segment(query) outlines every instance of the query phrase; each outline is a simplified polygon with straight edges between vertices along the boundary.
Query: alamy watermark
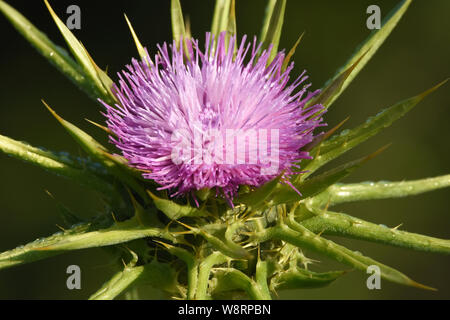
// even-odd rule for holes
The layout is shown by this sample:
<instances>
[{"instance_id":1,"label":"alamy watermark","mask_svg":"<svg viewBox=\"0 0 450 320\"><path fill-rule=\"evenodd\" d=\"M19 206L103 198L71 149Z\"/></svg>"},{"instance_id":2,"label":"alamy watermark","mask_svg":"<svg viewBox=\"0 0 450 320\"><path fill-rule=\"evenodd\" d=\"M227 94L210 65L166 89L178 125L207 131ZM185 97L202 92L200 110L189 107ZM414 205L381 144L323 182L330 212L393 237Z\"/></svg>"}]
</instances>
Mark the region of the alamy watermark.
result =
<instances>
[{"instance_id":1,"label":"alamy watermark","mask_svg":"<svg viewBox=\"0 0 450 320\"><path fill-rule=\"evenodd\" d=\"M369 274L371 274L368 278L366 282L367 288L370 290L377 289L377 290L381 289L381 271L379 266L375 265L370 265L369 267L368 265L366 272Z\"/></svg>"},{"instance_id":2,"label":"alamy watermark","mask_svg":"<svg viewBox=\"0 0 450 320\"><path fill-rule=\"evenodd\" d=\"M80 290L81 288L81 270L79 266L77 265L71 265L67 267L66 272L66 273L71 275L66 279L66 285L69 290L77 289Z\"/></svg>"},{"instance_id":3,"label":"alamy watermark","mask_svg":"<svg viewBox=\"0 0 450 320\"><path fill-rule=\"evenodd\" d=\"M366 23L367 28L371 30L376 29L380 29L381 27L381 10L379 6L377 5L371 5L367 7L366 13L371 15L367 18Z\"/></svg>"},{"instance_id":4,"label":"alamy watermark","mask_svg":"<svg viewBox=\"0 0 450 320\"><path fill-rule=\"evenodd\" d=\"M71 15L66 19L66 25L70 30L77 29L81 29L81 10L79 6L77 5L71 5L67 7L66 12L66 13Z\"/></svg>"}]
</instances>

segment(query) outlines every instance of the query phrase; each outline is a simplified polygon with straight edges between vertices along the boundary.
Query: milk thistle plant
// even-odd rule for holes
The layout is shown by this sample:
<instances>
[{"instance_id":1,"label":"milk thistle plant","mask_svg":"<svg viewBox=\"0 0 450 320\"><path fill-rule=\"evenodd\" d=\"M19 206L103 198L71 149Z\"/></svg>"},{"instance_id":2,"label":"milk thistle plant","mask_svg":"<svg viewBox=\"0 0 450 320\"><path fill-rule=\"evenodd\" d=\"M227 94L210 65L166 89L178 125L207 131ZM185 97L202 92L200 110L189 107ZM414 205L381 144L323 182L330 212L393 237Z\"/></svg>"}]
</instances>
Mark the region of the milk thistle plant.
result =
<instances>
[{"instance_id":1,"label":"milk thistle plant","mask_svg":"<svg viewBox=\"0 0 450 320\"><path fill-rule=\"evenodd\" d=\"M314 288L328 285L351 269L366 272L370 267L379 270L381 279L404 285L426 289L433 289L380 262L327 239L327 234L360 239L409 249L450 254L450 241L390 228L344 214L332 211L333 206L348 202L409 196L450 186L450 175L411 181L344 184L340 181L384 149L331 170L317 173L320 168L389 126L445 82L385 109L355 128L339 131L344 121L334 128L326 127L326 111L368 62L392 31L412 1L404 0L386 17L379 30L375 30L341 69L319 90L312 89L305 72L294 75L292 58L301 37L289 52L278 49L287 0L269 0L260 36L236 36L235 0L216 0L211 29L195 38L184 20L179 0L171 0L171 19L173 39L161 45L144 47L126 18L139 55L115 77L111 77L95 63L84 47L55 13L46 0L45 4L64 38L72 55L52 42L15 9L0 0L0 11L37 50L76 85L97 102L105 117L105 124L97 124L109 137L111 145L103 146L87 133L65 120L43 101L50 112L87 154L82 158L46 150L0 135L0 151L30 163L96 191L104 204L102 213L85 222L61 204L61 214L67 224L60 232L0 254L0 268L7 268L80 249L102 247L112 256L115 273L90 299L111 299L147 284L177 299L270 299L285 289ZM311 251L349 266L343 270L318 273L307 269L315 261L307 257Z\"/></svg>"}]
</instances>

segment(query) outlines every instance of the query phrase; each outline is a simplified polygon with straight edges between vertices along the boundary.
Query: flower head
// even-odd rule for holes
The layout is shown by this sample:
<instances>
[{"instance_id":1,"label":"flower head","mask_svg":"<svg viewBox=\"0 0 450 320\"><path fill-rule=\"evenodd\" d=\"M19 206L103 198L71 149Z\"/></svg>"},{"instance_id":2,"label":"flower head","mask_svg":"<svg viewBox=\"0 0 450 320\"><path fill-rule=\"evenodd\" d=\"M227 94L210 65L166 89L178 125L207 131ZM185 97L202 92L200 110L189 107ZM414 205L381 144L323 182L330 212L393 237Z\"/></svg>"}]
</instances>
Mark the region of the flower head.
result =
<instances>
[{"instance_id":1,"label":"flower head","mask_svg":"<svg viewBox=\"0 0 450 320\"><path fill-rule=\"evenodd\" d=\"M323 124L320 115L323 107L319 105L306 106L308 101L319 91L308 92L309 84L299 87L307 78L304 71L294 82L289 83L289 75L293 68L293 62L283 71L284 53L278 52L270 63L271 49L262 51L255 38L252 43L247 41L245 35L239 44L234 36L227 40L226 33L221 33L217 39L207 32L204 51L200 48L197 40L191 40L187 45L163 44L152 62L134 60L119 76L119 86L115 86L115 94L119 101L115 107L105 104L108 128L116 135L110 139L120 149L130 165L143 171L144 177L155 181L174 195L207 188L216 188L230 200L241 185L259 186L281 174L285 176L292 174L297 162L310 156L302 148L313 140L313 130Z\"/></svg>"}]
</instances>

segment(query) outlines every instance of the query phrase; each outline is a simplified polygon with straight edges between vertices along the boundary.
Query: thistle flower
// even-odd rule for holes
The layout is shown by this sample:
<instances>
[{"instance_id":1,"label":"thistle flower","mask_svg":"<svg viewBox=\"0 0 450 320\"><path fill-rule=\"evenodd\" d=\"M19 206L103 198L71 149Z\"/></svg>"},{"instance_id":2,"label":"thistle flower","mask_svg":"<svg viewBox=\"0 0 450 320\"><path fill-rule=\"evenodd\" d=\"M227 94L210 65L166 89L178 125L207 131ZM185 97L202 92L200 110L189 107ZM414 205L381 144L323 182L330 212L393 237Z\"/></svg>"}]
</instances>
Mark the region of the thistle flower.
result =
<instances>
[{"instance_id":1,"label":"thistle flower","mask_svg":"<svg viewBox=\"0 0 450 320\"><path fill-rule=\"evenodd\" d=\"M244 296L254 299L272 299L272 294L287 289L314 288L331 284L347 272L340 270L316 272L307 267L315 261L306 256L312 251L367 274L374 266L380 270L374 275L386 281L426 289L433 289L416 282L401 272L327 238L327 235L369 241L421 251L450 254L450 240L437 238L388 227L332 210L340 203L410 196L450 186L450 174L412 181L345 183L340 182L375 154L318 173L324 166L386 128L404 115L445 81L420 94L392 105L360 125L334 134L344 122L317 138L312 132L323 124L321 116L348 86L389 35L408 8L412 0L404 0L388 15L380 30L374 32L320 91L310 91L305 72L291 79L293 64L288 64L298 42L286 55L278 48L287 0L272 0L268 2L260 40L247 41L245 35L238 43L236 35L235 0L217 0L211 29L202 48L186 28L179 0L171 0L173 43L160 45L152 61L128 21L141 61L135 60L119 75L118 85L100 68L45 0L47 6L70 49L74 60L13 8L0 0L0 10L38 51L92 98L106 107L107 128L100 124L123 155L114 154L87 133L60 117L47 105L50 111L89 156L81 158L46 150L0 135L0 151L38 166L94 190L102 205L98 216L83 219L59 203L64 226L62 231L0 254L0 269L31 262L73 250L105 246L115 263L114 274L90 299L112 299L124 292L138 298L137 288L145 290L149 286L163 291L176 298L195 299L229 299ZM168 197L161 189L169 190L172 196L193 194L198 206ZM163 259L152 253L162 248L167 251ZM217 193L222 193L231 206L224 205ZM216 194L196 190L215 187ZM254 187L239 189L242 184Z\"/></svg>"},{"instance_id":2,"label":"thistle flower","mask_svg":"<svg viewBox=\"0 0 450 320\"><path fill-rule=\"evenodd\" d=\"M109 127L115 135L111 140L123 153L130 165L144 171L143 176L160 184L162 189L176 190L175 195L205 188L218 188L230 199L236 193L239 185L259 186L284 172L284 178L293 172L291 168L302 159L309 158L308 153L300 149L312 141L314 128L322 125L320 115L323 108L320 104L306 106L307 102L320 91L308 92L309 84L297 90L307 78L304 71L292 84L288 84L293 62L283 71L284 52L278 52L270 62L272 46L262 52L255 37L252 45L244 36L239 45L234 35L227 44L226 32L222 32L216 42L210 33L206 33L206 42L204 51L199 46L199 41L193 40L186 46L173 44L160 46L153 65L134 59L120 75L119 87L114 90L120 103L113 107L105 103ZM189 58L185 56L185 47L190 47ZM179 156L179 150L184 154L179 158L173 158Z\"/></svg>"}]
</instances>

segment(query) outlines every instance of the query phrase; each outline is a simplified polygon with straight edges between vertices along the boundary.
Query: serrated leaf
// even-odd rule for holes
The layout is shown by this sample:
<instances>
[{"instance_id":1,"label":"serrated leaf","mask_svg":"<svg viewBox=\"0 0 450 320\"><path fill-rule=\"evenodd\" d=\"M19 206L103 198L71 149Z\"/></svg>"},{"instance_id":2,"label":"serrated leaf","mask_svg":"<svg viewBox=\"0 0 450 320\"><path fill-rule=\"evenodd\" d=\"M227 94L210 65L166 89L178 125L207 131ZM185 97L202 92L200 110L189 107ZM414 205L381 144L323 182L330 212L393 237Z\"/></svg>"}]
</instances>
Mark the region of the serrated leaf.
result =
<instances>
[{"instance_id":1,"label":"serrated leaf","mask_svg":"<svg viewBox=\"0 0 450 320\"><path fill-rule=\"evenodd\" d=\"M345 82L350 76L355 69L361 61L367 55L368 51L366 51L347 69L340 74L329 84L322 89L319 95L311 100L307 105L312 105L321 104L326 110L330 106L332 101L344 90L343 86Z\"/></svg>"},{"instance_id":2,"label":"serrated leaf","mask_svg":"<svg viewBox=\"0 0 450 320\"><path fill-rule=\"evenodd\" d=\"M315 136L311 142L303 147L303 150L308 151L310 150L317 145L326 140L330 137L340 128L348 121L350 117L347 117L331 129L324 133L319 135ZM100 125L93 123L93 124L102 128Z\"/></svg>"},{"instance_id":3,"label":"serrated leaf","mask_svg":"<svg viewBox=\"0 0 450 320\"><path fill-rule=\"evenodd\" d=\"M297 268L294 270L290 269L279 273L271 279L271 285L274 289L278 290L293 289L316 288L324 287L329 285L337 279L342 276L347 272L343 271L333 271L320 273L307 270L301 268Z\"/></svg>"},{"instance_id":4,"label":"serrated leaf","mask_svg":"<svg viewBox=\"0 0 450 320\"><path fill-rule=\"evenodd\" d=\"M108 171L137 192L141 196L143 200L148 200L148 197L142 186L135 180L136 172L134 169L129 167L121 161L121 159L109 154L106 148L99 143L92 137L74 125L60 117L60 116L43 101L42 101L49 111L68 132L81 147L90 155L103 164Z\"/></svg>"},{"instance_id":5,"label":"serrated leaf","mask_svg":"<svg viewBox=\"0 0 450 320\"><path fill-rule=\"evenodd\" d=\"M421 251L432 252L444 254L450 254L450 240L431 237L399 230L385 226L372 223L341 213L337 213L329 211L323 212L319 214L301 222L304 227L313 232L318 232L322 233L369 241Z\"/></svg>"},{"instance_id":6,"label":"serrated leaf","mask_svg":"<svg viewBox=\"0 0 450 320\"><path fill-rule=\"evenodd\" d=\"M272 230L274 237L299 247L325 255L337 261L348 265L361 271L366 272L368 267L374 265L379 266L381 273L381 278L396 283L434 291L436 289L417 283L402 273L392 268L359 253L355 252L313 233L301 225L293 221L288 221L289 226L282 224Z\"/></svg>"},{"instance_id":7,"label":"serrated leaf","mask_svg":"<svg viewBox=\"0 0 450 320\"><path fill-rule=\"evenodd\" d=\"M345 130L329 139L324 141L310 151L313 158L312 160L306 160L302 161L302 170L307 171L306 173L299 175L296 181L303 180L318 169L330 161L336 158L389 126L408 112L428 95L447 82L446 80L418 95L400 102L380 112L376 115L370 118L363 124L351 130Z\"/></svg>"},{"instance_id":8,"label":"serrated leaf","mask_svg":"<svg viewBox=\"0 0 450 320\"><path fill-rule=\"evenodd\" d=\"M62 203L55 198L49 191L45 191L55 202L61 217L66 227L69 227L75 224L85 223L87 221L85 221L80 217L74 213Z\"/></svg>"},{"instance_id":9,"label":"serrated leaf","mask_svg":"<svg viewBox=\"0 0 450 320\"><path fill-rule=\"evenodd\" d=\"M58 156L54 153L33 147L23 142L20 142L4 136L0 134L0 151L19 159L30 163L40 167L58 175L68 178L92 189L100 192L108 196L114 196L116 193L112 186L106 181L86 170L75 166L72 162Z\"/></svg>"},{"instance_id":10,"label":"serrated leaf","mask_svg":"<svg viewBox=\"0 0 450 320\"><path fill-rule=\"evenodd\" d=\"M242 290L246 292L252 299L257 300L266 300L271 299L263 293L258 284L244 273L234 268L214 268L214 275L217 280L217 283L215 288L213 294L217 294L226 291Z\"/></svg>"},{"instance_id":11,"label":"serrated leaf","mask_svg":"<svg viewBox=\"0 0 450 320\"><path fill-rule=\"evenodd\" d=\"M384 147L367 156L362 158L337 167L317 176L302 182L293 183L293 185L302 195L301 197L292 187L286 186L281 186L274 195L270 202L273 204L287 203L311 197L320 193L327 189L330 186L336 183L349 175L363 164L383 151L387 147Z\"/></svg>"},{"instance_id":12,"label":"serrated leaf","mask_svg":"<svg viewBox=\"0 0 450 320\"><path fill-rule=\"evenodd\" d=\"M285 71L289 65L291 59L295 53L296 49L301 41L301 40L304 35L304 31L299 37L295 44L294 45L288 53L285 58L283 62L282 69L282 71Z\"/></svg>"},{"instance_id":13,"label":"serrated leaf","mask_svg":"<svg viewBox=\"0 0 450 320\"><path fill-rule=\"evenodd\" d=\"M167 230L142 226L137 219L133 218L123 222L118 222L108 228L96 229L89 223L74 227L61 233L45 238L39 239L26 245L0 254L0 269L6 268L43 259L52 256L68 251L105 246L122 243L137 239L149 237L157 237L175 241L172 235L169 234Z\"/></svg>"},{"instance_id":14,"label":"serrated leaf","mask_svg":"<svg viewBox=\"0 0 450 320\"><path fill-rule=\"evenodd\" d=\"M269 59L267 63L270 64L278 52L278 47L281 35L283 23L284 23L284 16L286 4L286 0L277 0L274 6L272 13L264 39L261 40L263 44L261 49L264 50L268 49L272 45L273 45L271 53Z\"/></svg>"},{"instance_id":15,"label":"serrated leaf","mask_svg":"<svg viewBox=\"0 0 450 320\"><path fill-rule=\"evenodd\" d=\"M124 14L126 21L131 33L136 46L138 52L140 56L141 60L145 62L149 68L151 67L153 63L152 62L149 56L146 51L142 45L133 28L126 14Z\"/></svg>"},{"instance_id":16,"label":"serrated leaf","mask_svg":"<svg viewBox=\"0 0 450 320\"><path fill-rule=\"evenodd\" d=\"M341 90L329 100L328 105L332 104L348 86L351 82L364 67L367 63L374 55L384 42L398 23L412 1L413 0L403 0L390 12L382 22L381 28L372 32L370 36L359 46L353 55L341 69L339 69L335 76L326 82L325 87L330 83L334 82L343 72L343 71L348 69L366 52L370 49L370 50L361 60L350 75L345 80L342 85Z\"/></svg>"},{"instance_id":17,"label":"serrated leaf","mask_svg":"<svg viewBox=\"0 0 450 320\"><path fill-rule=\"evenodd\" d=\"M395 198L411 196L443 188L450 187L450 174L436 177L409 181L404 181L392 182L388 181L370 182L366 182L350 184L337 184L331 186L325 191L313 198L312 201L316 206L320 206L326 203L330 206L348 202L352 202L369 200Z\"/></svg>"},{"instance_id":18,"label":"serrated leaf","mask_svg":"<svg viewBox=\"0 0 450 320\"><path fill-rule=\"evenodd\" d=\"M164 199L157 196L148 190L147 191L152 199L156 207L161 211L169 218L173 220L176 220L183 217L208 217L209 213L203 209L199 209L188 205L182 205L170 200Z\"/></svg>"},{"instance_id":19,"label":"serrated leaf","mask_svg":"<svg viewBox=\"0 0 450 320\"><path fill-rule=\"evenodd\" d=\"M44 0L45 3L49 11L57 26L64 38L70 50L78 63L82 68L84 72L86 77L90 80L93 89L97 90L99 94L98 97L102 97L109 102L114 101L114 97L110 96L108 92L110 88L105 87L103 82L100 78L96 66L92 64L92 60L87 52L81 43L77 39L73 34L67 27L59 18L54 11L48 2L48 0Z\"/></svg>"},{"instance_id":20,"label":"serrated leaf","mask_svg":"<svg viewBox=\"0 0 450 320\"><path fill-rule=\"evenodd\" d=\"M176 271L167 263L163 263L153 260L149 263L141 266L133 266L127 265L123 270L118 272L95 293L88 300L112 300L122 293L126 291L133 286L138 285L149 285L155 288L171 292L176 292Z\"/></svg>"},{"instance_id":21,"label":"serrated leaf","mask_svg":"<svg viewBox=\"0 0 450 320\"><path fill-rule=\"evenodd\" d=\"M275 189L279 184L281 177L282 176L278 176L278 177L267 182L263 185L257 188L253 191L246 193L240 196L233 201L236 203L240 203L253 208L257 208L261 204L275 191Z\"/></svg>"},{"instance_id":22,"label":"serrated leaf","mask_svg":"<svg viewBox=\"0 0 450 320\"><path fill-rule=\"evenodd\" d=\"M42 55L61 72L74 83L89 94L92 97L96 99L97 95L86 80L83 71L64 49L56 45L48 39L46 35L36 28L33 24L17 11L6 3L0 0L0 10L22 36Z\"/></svg>"},{"instance_id":23,"label":"serrated leaf","mask_svg":"<svg viewBox=\"0 0 450 320\"><path fill-rule=\"evenodd\" d=\"M107 92L107 96L103 97L104 100L109 103L113 105L118 102L117 98L115 96L112 91L114 83L111 78L107 75L106 71L103 71L100 67L99 68L95 62L84 47L80 41L81 46L83 47L86 54L91 63L95 70L98 78Z\"/></svg>"}]
</instances>

